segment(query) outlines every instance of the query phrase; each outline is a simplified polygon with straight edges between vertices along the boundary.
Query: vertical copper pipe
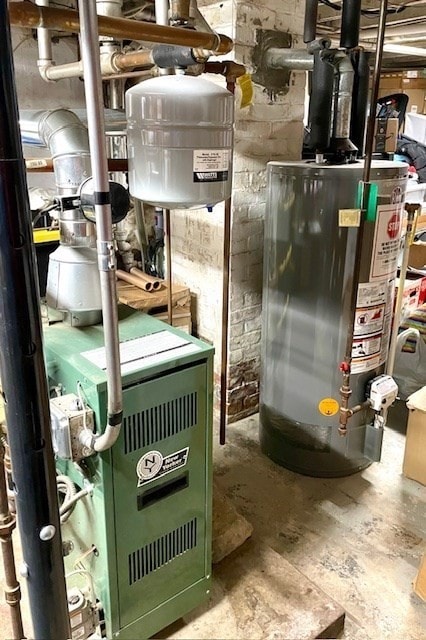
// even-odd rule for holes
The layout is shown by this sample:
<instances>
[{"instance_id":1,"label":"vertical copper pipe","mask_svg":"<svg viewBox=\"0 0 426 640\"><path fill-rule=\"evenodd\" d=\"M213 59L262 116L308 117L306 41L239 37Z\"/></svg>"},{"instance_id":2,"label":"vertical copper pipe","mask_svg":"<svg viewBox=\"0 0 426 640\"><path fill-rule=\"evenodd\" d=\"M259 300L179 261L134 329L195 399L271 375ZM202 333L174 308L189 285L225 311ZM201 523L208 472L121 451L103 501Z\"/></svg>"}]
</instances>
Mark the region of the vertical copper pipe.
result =
<instances>
[{"instance_id":1,"label":"vertical copper pipe","mask_svg":"<svg viewBox=\"0 0 426 640\"><path fill-rule=\"evenodd\" d=\"M170 209L164 209L165 218L165 222L167 262L167 277L168 299L167 305L168 311L168 323L173 327L173 303L172 280L172 267L171 244L171 222Z\"/></svg>"},{"instance_id":2,"label":"vertical copper pipe","mask_svg":"<svg viewBox=\"0 0 426 640\"><path fill-rule=\"evenodd\" d=\"M11 514L9 509L4 462L5 450L3 445L0 441L0 535L5 581L5 600L9 607L12 626L13 640L20 640L24 638L24 635L20 605L21 595L20 585L17 579L12 538L12 533L16 526L16 522L15 517Z\"/></svg>"},{"instance_id":3,"label":"vertical copper pipe","mask_svg":"<svg viewBox=\"0 0 426 640\"><path fill-rule=\"evenodd\" d=\"M347 406L350 389L349 379L351 371L353 335L354 331L359 279L361 271L361 264L365 224L365 216L368 206L371 186L370 179L373 150L376 108L380 79L380 74L383 52L383 47L386 25L386 20L388 4L388 0L381 0L379 24L377 34L377 40L376 55L373 78L373 86L370 104L366 138L366 152L364 162L362 208L361 222L358 232L355 254L354 270L352 282L351 303L351 318L348 326L344 361L339 365L343 375L343 383L341 389L341 419ZM347 420L340 420L339 433L344 437L347 433Z\"/></svg>"},{"instance_id":4,"label":"vertical copper pipe","mask_svg":"<svg viewBox=\"0 0 426 640\"><path fill-rule=\"evenodd\" d=\"M225 201L224 218L223 260L223 284L222 307L222 326L221 349L220 406L220 423L219 430L220 444L224 445L226 441L227 411L228 364L229 315L230 266L231 223L231 207L232 201L230 197Z\"/></svg>"},{"instance_id":5,"label":"vertical copper pipe","mask_svg":"<svg viewBox=\"0 0 426 640\"><path fill-rule=\"evenodd\" d=\"M226 443L227 409L228 365L229 316L230 269L231 239L232 196L225 201L224 216L223 260L223 282L222 305L222 326L221 349L221 373L220 396L220 412L219 441L222 446ZM235 93L235 77L228 76L226 86L229 91L233 94Z\"/></svg>"},{"instance_id":6,"label":"vertical copper pipe","mask_svg":"<svg viewBox=\"0 0 426 640\"><path fill-rule=\"evenodd\" d=\"M368 206L370 187L370 178L374 139L375 118L380 79L380 74L383 50L383 46L386 24L386 20L388 0L382 0L380 8L380 17L378 29L376 57L375 62L373 78L373 86L370 104L366 138L366 152L364 161L363 184L363 197L362 208L364 213L361 217L361 222L358 233L355 256L355 265L353 277L352 295L351 302L351 321L348 327L345 360L350 366L352 355L352 347L356 305L357 301L358 283L361 270L361 262L365 222L365 212Z\"/></svg>"}]
</instances>

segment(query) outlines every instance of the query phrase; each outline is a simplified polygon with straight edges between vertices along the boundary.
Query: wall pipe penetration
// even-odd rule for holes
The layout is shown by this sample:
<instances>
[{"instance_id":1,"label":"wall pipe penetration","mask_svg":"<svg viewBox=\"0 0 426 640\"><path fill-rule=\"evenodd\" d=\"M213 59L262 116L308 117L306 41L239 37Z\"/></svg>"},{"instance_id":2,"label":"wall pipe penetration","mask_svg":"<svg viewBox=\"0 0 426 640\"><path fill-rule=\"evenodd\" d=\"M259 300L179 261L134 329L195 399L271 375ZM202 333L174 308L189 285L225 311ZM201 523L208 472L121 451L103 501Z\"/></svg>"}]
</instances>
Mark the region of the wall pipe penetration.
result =
<instances>
[{"instance_id":1,"label":"wall pipe penetration","mask_svg":"<svg viewBox=\"0 0 426 640\"><path fill-rule=\"evenodd\" d=\"M122 418L122 391L119 346L117 300L115 271L116 271L113 236L107 161L104 138L104 117L101 76L98 52L99 37L97 27L96 0L79 0L79 5L81 24L81 45L85 74L84 79L88 122L89 140L92 163L96 224L99 274L100 274L104 337L106 357L107 391L108 398L107 405L108 414L106 427L102 435L95 435L90 431L83 431L81 435L82 444L98 452L108 449L116 442L121 428Z\"/></svg>"},{"instance_id":2,"label":"wall pipe penetration","mask_svg":"<svg viewBox=\"0 0 426 640\"><path fill-rule=\"evenodd\" d=\"M23 572L26 577L35 637L47 640L66 640L70 635L54 462L50 428L49 397L43 352L40 311L35 259L33 251L31 217L28 200L25 167L19 133L17 100L13 66L13 56L8 19L6 0L0 0L0 89L3 97L0 103L0 246L0 276L2 284L0 291L0 367L8 429L8 438L13 468L13 479L16 490L16 500L24 560Z\"/></svg>"}]
</instances>

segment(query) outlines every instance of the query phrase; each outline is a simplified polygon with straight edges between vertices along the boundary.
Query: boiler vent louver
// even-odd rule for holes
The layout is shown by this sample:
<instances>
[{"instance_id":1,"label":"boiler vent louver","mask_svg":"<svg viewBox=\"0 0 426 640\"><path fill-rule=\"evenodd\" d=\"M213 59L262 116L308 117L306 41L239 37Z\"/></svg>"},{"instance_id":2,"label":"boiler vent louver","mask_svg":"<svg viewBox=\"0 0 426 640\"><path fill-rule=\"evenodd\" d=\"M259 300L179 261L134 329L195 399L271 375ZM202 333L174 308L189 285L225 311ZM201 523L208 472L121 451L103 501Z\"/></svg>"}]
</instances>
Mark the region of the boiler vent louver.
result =
<instances>
[{"instance_id":1,"label":"boiler vent louver","mask_svg":"<svg viewBox=\"0 0 426 640\"><path fill-rule=\"evenodd\" d=\"M128 454L175 435L197 424L198 412L197 393L193 392L124 418L124 453Z\"/></svg>"},{"instance_id":2,"label":"boiler vent louver","mask_svg":"<svg viewBox=\"0 0 426 640\"><path fill-rule=\"evenodd\" d=\"M162 536L154 541L135 551L129 554L128 560L129 574L129 584L131 585L167 564L179 556L196 547L197 543L197 518L194 518L185 524Z\"/></svg>"}]
</instances>

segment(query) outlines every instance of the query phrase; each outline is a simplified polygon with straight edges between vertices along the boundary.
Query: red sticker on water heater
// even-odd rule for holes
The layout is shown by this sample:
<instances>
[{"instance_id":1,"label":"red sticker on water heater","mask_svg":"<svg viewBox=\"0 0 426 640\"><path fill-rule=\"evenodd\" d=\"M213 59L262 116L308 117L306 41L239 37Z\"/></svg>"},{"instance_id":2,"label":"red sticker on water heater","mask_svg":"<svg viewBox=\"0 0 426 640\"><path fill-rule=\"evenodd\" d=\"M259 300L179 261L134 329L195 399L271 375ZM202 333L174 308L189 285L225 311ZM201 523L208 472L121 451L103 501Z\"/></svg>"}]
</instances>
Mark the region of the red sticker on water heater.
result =
<instances>
[{"instance_id":1,"label":"red sticker on water heater","mask_svg":"<svg viewBox=\"0 0 426 640\"><path fill-rule=\"evenodd\" d=\"M382 280L395 277L400 245L400 237L402 210L402 204L391 204L377 206L377 212L370 272L370 281Z\"/></svg>"},{"instance_id":2,"label":"red sticker on water heater","mask_svg":"<svg viewBox=\"0 0 426 640\"><path fill-rule=\"evenodd\" d=\"M390 219L388 223L387 230L388 235L391 239L395 238L399 236L400 228L400 215L394 214Z\"/></svg>"}]
</instances>

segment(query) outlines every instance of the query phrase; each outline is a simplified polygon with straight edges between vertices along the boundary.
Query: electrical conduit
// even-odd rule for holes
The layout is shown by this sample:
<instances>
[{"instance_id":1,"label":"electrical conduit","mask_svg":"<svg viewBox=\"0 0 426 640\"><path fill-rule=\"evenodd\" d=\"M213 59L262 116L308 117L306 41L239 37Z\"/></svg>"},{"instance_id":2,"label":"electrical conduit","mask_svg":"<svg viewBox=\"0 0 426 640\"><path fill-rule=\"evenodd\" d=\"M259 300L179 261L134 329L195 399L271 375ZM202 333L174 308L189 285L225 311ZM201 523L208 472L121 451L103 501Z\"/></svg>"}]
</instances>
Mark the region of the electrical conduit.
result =
<instances>
[{"instance_id":1,"label":"electrical conduit","mask_svg":"<svg viewBox=\"0 0 426 640\"><path fill-rule=\"evenodd\" d=\"M82 59L85 71L84 78L93 179L97 236L98 262L100 275L105 349L106 356L107 394L108 395L107 408L108 414L106 427L102 436L87 430L82 432L81 437L82 444L91 448L98 452L107 450L117 441L122 421L122 391L119 346L117 301L115 272L116 268L114 251L107 161L104 136L104 117L99 50L98 20L95 0L79 0L79 12L80 18Z\"/></svg>"}]
</instances>

